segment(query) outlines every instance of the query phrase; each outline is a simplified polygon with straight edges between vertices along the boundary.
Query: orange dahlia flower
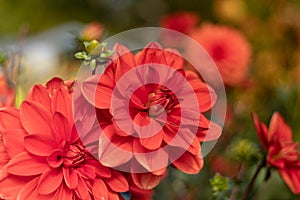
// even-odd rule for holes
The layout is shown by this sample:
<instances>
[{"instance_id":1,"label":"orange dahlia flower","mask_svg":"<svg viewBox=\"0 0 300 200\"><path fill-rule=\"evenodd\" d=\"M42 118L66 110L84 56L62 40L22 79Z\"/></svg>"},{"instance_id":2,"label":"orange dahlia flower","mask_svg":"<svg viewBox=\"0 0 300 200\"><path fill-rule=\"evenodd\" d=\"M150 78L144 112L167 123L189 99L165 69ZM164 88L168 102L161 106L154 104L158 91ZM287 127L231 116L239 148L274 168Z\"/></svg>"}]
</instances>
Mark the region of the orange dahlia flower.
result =
<instances>
[{"instance_id":1,"label":"orange dahlia flower","mask_svg":"<svg viewBox=\"0 0 300 200\"><path fill-rule=\"evenodd\" d=\"M115 56L102 74L95 75L87 79L82 85L83 93L90 102L95 105L98 110L98 120L103 129L99 141L99 160L103 165L120 169L131 173L133 180L138 187L145 189L150 189L157 185L164 176L166 168L169 163L184 172L192 174L199 172L203 165L200 142L217 139L221 133L220 127L206 118L203 113L211 109L215 102L217 97L213 89L203 82L192 72L186 73L183 67L185 62L177 51L170 49L164 49L157 43L151 43L135 55L122 45L118 44L114 47Z\"/></svg>"},{"instance_id":2,"label":"orange dahlia flower","mask_svg":"<svg viewBox=\"0 0 300 200\"><path fill-rule=\"evenodd\" d=\"M300 166L299 153L297 150L298 144L293 141L292 136L292 132L290 128L286 123L279 113L275 112L272 117L270 122L269 129L261 122L256 114L253 114L254 125L258 136L263 147L267 152L267 163L269 166L277 168L281 176L292 192L296 194L300 194Z\"/></svg>"},{"instance_id":3,"label":"orange dahlia flower","mask_svg":"<svg viewBox=\"0 0 300 200\"><path fill-rule=\"evenodd\" d=\"M72 91L60 78L54 78L45 85L36 85L21 105L20 110L20 114L16 114L13 110L8 112L7 115L1 118L1 122L7 126L14 124L15 129L10 129L5 133L4 137L15 137L20 141L24 140L24 143L19 142L17 148L15 143L6 142L7 149L16 148L12 155L11 159L2 169L0 175L0 197L6 199L42 199L61 200L88 199L92 200L96 199L100 200L105 199L123 199L119 196L119 192L124 192L128 190L128 183L121 173L103 166L93 157L83 144L77 133L77 127L74 123L72 109Z\"/></svg>"},{"instance_id":4,"label":"orange dahlia flower","mask_svg":"<svg viewBox=\"0 0 300 200\"><path fill-rule=\"evenodd\" d=\"M235 86L239 86L245 82L247 73L250 61L251 54L251 50L250 45L247 41L245 37L238 31L232 28L224 26L208 24L205 24L200 27L191 31L190 36L203 46L204 48L212 58L216 64L222 76L223 80L226 85ZM193 54L193 48L189 51Z\"/></svg>"}]
</instances>

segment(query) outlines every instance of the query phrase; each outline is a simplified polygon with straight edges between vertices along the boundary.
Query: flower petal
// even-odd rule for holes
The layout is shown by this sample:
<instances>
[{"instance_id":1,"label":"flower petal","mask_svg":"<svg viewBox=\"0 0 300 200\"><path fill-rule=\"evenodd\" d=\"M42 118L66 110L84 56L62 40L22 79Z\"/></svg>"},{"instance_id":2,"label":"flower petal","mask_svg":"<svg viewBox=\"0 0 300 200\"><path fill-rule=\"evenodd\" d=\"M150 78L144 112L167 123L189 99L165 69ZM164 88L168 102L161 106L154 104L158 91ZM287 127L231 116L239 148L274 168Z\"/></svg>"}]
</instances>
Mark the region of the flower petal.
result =
<instances>
[{"instance_id":1,"label":"flower petal","mask_svg":"<svg viewBox=\"0 0 300 200\"><path fill-rule=\"evenodd\" d=\"M300 194L300 169L298 168L285 168L283 169L279 169L279 172L283 179L290 189L294 194Z\"/></svg>"},{"instance_id":2,"label":"flower petal","mask_svg":"<svg viewBox=\"0 0 300 200\"><path fill-rule=\"evenodd\" d=\"M52 138L51 117L50 113L41 105L35 102L31 101L24 101L21 105L20 111L21 117L21 121L24 128L29 134L34 133L38 133L42 136L46 138Z\"/></svg>"},{"instance_id":3,"label":"flower petal","mask_svg":"<svg viewBox=\"0 0 300 200\"><path fill-rule=\"evenodd\" d=\"M58 168L53 168L55 169L49 169L43 172L44 173L40 176L39 181L37 187L37 189L39 193L44 195L49 194L53 192L62 184L63 176L62 170Z\"/></svg>"},{"instance_id":4,"label":"flower petal","mask_svg":"<svg viewBox=\"0 0 300 200\"><path fill-rule=\"evenodd\" d=\"M0 109L0 127L4 129L22 129L22 126L20 120L20 116L19 112L16 108L12 107L4 107Z\"/></svg>"},{"instance_id":5,"label":"flower petal","mask_svg":"<svg viewBox=\"0 0 300 200\"><path fill-rule=\"evenodd\" d=\"M100 137L99 138L99 152L98 150L99 156L99 161L104 165L110 167L114 167L118 166L127 162L133 157L132 152L132 138L130 137L123 137L115 135L116 136L111 137L107 137L108 135L106 134L114 134L108 131L107 133L101 133ZM102 131L106 131L107 128L106 128Z\"/></svg>"},{"instance_id":6,"label":"flower petal","mask_svg":"<svg viewBox=\"0 0 300 200\"><path fill-rule=\"evenodd\" d=\"M134 156L139 163L141 165L148 171L153 173L154 172L158 170L164 169L168 164L168 153L162 148L155 151L150 151L146 149L140 144L138 139L135 139L133 145Z\"/></svg>"},{"instance_id":7,"label":"flower petal","mask_svg":"<svg viewBox=\"0 0 300 200\"><path fill-rule=\"evenodd\" d=\"M51 110L51 100L50 95L45 86L43 85L35 85L29 92L26 97L26 100L33 101L35 101L43 105L47 110Z\"/></svg>"},{"instance_id":8,"label":"flower petal","mask_svg":"<svg viewBox=\"0 0 300 200\"><path fill-rule=\"evenodd\" d=\"M78 183L77 187L75 191L77 195L78 195L80 199L84 199L88 200L91 199L89 193L89 189L87 185L86 184L86 183L82 177L78 176Z\"/></svg>"},{"instance_id":9,"label":"flower petal","mask_svg":"<svg viewBox=\"0 0 300 200\"><path fill-rule=\"evenodd\" d=\"M52 104L52 113L59 112L64 115L69 122L70 124L73 118L72 107L72 100L71 96L68 91L62 88L59 88L55 93L53 97Z\"/></svg>"},{"instance_id":10,"label":"flower petal","mask_svg":"<svg viewBox=\"0 0 300 200\"><path fill-rule=\"evenodd\" d=\"M101 75L94 75L90 77L82 83L82 91L84 96L91 104L96 106L98 108L102 109L106 109L110 108L111 104L112 90L113 92L114 84L114 75L108 75L108 72L104 71L106 72L100 76Z\"/></svg>"},{"instance_id":11,"label":"flower petal","mask_svg":"<svg viewBox=\"0 0 300 200\"><path fill-rule=\"evenodd\" d=\"M75 189L77 187L78 183L78 175L74 169L70 168L63 168L63 173L65 182L68 187L68 188L73 189Z\"/></svg>"},{"instance_id":12,"label":"flower petal","mask_svg":"<svg viewBox=\"0 0 300 200\"><path fill-rule=\"evenodd\" d=\"M55 137L57 144L59 144L64 141L70 141L71 139L71 127L70 123L64 115L58 112L55 112L53 116L53 122L52 120L53 126L52 124L53 129L55 132Z\"/></svg>"},{"instance_id":13,"label":"flower petal","mask_svg":"<svg viewBox=\"0 0 300 200\"><path fill-rule=\"evenodd\" d=\"M102 180L97 178L97 179L94 180L92 186L91 191L92 189L92 193L96 200L97 199L108 199L108 193L106 185Z\"/></svg>"},{"instance_id":14,"label":"flower petal","mask_svg":"<svg viewBox=\"0 0 300 200\"><path fill-rule=\"evenodd\" d=\"M175 160L172 159L172 156L174 156L176 150L172 150L172 151L174 154L170 156L171 161L174 166L183 172L189 174L197 174L202 169L203 165L203 159L200 158L199 155L194 155L188 152L183 153L180 157Z\"/></svg>"},{"instance_id":15,"label":"flower petal","mask_svg":"<svg viewBox=\"0 0 300 200\"><path fill-rule=\"evenodd\" d=\"M24 138L25 134L24 130L20 129L10 129L8 130L4 130L3 133L3 142L7 152L10 158L11 158L20 153L24 151Z\"/></svg>"},{"instance_id":16,"label":"flower petal","mask_svg":"<svg viewBox=\"0 0 300 200\"><path fill-rule=\"evenodd\" d=\"M160 175L158 176L151 173L131 173L132 178L135 185L141 189L147 190L152 189L157 186L164 177L166 175Z\"/></svg>"},{"instance_id":17,"label":"flower petal","mask_svg":"<svg viewBox=\"0 0 300 200\"><path fill-rule=\"evenodd\" d=\"M19 154L11 159L11 160L7 165L7 171L12 174L22 176L30 176L37 175L42 173L49 168L49 167L45 159L43 158L39 158L31 155L26 152Z\"/></svg>"},{"instance_id":18,"label":"flower petal","mask_svg":"<svg viewBox=\"0 0 300 200\"><path fill-rule=\"evenodd\" d=\"M18 194L18 195L17 199L24 200L33 199L37 199L38 193L37 191L38 177L37 177L33 179L26 184L25 185L20 191Z\"/></svg>"},{"instance_id":19,"label":"flower petal","mask_svg":"<svg viewBox=\"0 0 300 200\"><path fill-rule=\"evenodd\" d=\"M268 135L268 130L265 124L264 124L260 122L258 117L256 113L252 113L252 117L254 125L254 127L262 145L265 150L269 148Z\"/></svg>"},{"instance_id":20,"label":"flower petal","mask_svg":"<svg viewBox=\"0 0 300 200\"><path fill-rule=\"evenodd\" d=\"M113 191L118 192L125 192L129 190L129 186L127 181L121 173L115 170L111 169L111 178L105 179L106 184L108 184L108 185Z\"/></svg>"},{"instance_id":21,"label":"flower petal","mask_svg":"<svg viewBox=\"0 0 300 200\"><path fill-rule=\"evenodd\" d=\"M24 141L24 145L27 151L28 151L33 154L40 156L49 156L58 145L52 140L46 139L42 137L39 135L33 134L35 135L31 135L25 136Z\"/></svg>"}]
</instances>

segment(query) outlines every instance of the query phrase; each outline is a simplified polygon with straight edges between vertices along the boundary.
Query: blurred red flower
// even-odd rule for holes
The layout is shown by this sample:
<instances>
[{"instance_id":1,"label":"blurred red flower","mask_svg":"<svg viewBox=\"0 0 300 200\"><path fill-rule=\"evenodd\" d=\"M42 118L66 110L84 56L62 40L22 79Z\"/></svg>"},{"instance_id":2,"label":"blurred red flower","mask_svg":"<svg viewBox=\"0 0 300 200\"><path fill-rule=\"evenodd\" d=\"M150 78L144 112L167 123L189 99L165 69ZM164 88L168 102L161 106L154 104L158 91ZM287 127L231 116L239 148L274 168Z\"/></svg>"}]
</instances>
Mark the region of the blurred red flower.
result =
<instances>
[{"instance_id":1,"label":"blurred red flower","mask_svg":"<svg viewBox=\"0 0 300 200\"><path fill-rule=\"evenodd\" d=\"M215 156L217 157L213 158L211 165L213 171L216 172L217 172L224 176L231 177L236 177L240 169L241 165L241 164L230 160L224 156Z\"/></svg>"},{"instance_id":2,"label":"blurred red flower","mask_svg":"<svg viewBox=\"0 0 300 200\"><path fill-rule=\"evenodd\" d=\"M4 140L3 132L5 132L7 128L8 129L13 129L17 127L13 124L7 124L3 121L1 121L1 119L5 116L8 111L9 113L8 109L1 107L8 106L13 106L14 102L14 89L10 88L4 75L0 74L0 122L0 169L7 163L10 157L11 151L9 154L4 144L8 142L6 141L11 139L14 140L14 138L7 138L6 136ZM11 142L15 142L13 141L8 141ZM11 126L8 125L13 125Z\"/></svg>"},{"instance_id":3,"label":"blurred red flower","mask_svg":"<svg viewBox=\"0 0 300 200\"><path fill-rule=\"evenodd\" d=\"M209 24L205 24L200 27L191 31L190 36L203 46L204 48L212 58L216 64L222 76L223 80L226 85L235 86L240 86L244 83L249 65L251 54L251 48L245 37L239 31L229 27ZM191 54L193 51L191 48Z\"/></svg>"},{"instance_id":4,"label":"blurred red flower","mask_svg":"<svg viewBox=\"0 0 300 200\"><path fill-rule=\"evenodd\" d=\"M104 27L101 23L97 22L92 22L85 26L84 28L80 34L80 39L84 41L99 40L103 35L104 31Z\"/></svg>"},{"instance_id":5,"label":"blurred red flower","mask_svg":"<svg viewBox=\"0 0 300 200\"><path fill-rule=\"evenodd\" d=\"M258 136L263 147L267 152L267 162L269 166L277 168L281 176L285 182L289 187L294 194L300 194L300 169L299 152L297 151L298 143L295 143L292 138L292 132L290 128L286 123L279 113L275 112L272 117L269 125L269 129L261 122L259 120L258 116L255 114L252 115L254 121L254 125Z\"/></svg>"},{"instance_id":6,"label":"blurred red flower","mask_svg":"<svg viewBox=\"0 0 300 200\"><path fill-rule=\"evenodd\" d=\"M202 113L211 109L217 98L212 88L203 82L192 72L186 74L183 68L183 60L179 53L171 49L164 49L157 43L150 43L140 52L134 55L124 46L117 44L114 49L115 56L102 75L93 75L83 83L83 92L87 99L98 108L98 119L104 134L100 135L99 159L102 164L111 167L115 167L129 163L132 179L139 188L150 189L156 186L164 176L169 161L181 171L192 174L199 172L203 165L203 160L200 154L200 142L217 139L221 133L220 127L207 119ZM138 171L146 173L134 173Z\"/></svg>"},{"instance_id":7,"label":"blurred red flower","mask_svg":"<svg viewBox=\"0 0 300 200\"><path fill-rule=\"evenodd\" d=\"M4 75L0 73L0 107L7 106L12 106L14 103L14 92L13 88L9 87L9 84L8 84L6 79Z\"/></svg>"},{"instance_id":8,"label":"blurred red flower","mask_svg":"<svg viewBox=\"0 0 300 200\"><path fill-rule=\"evenodd\" d=\"M199 19L198 15L194 14L196 13L188 12L177 12L172 14L164 16L161 21L161 23L160 21L161 27L171 29L182 33L187 34L195 27L200 20Z\"/></svg>"},{"instance_id":9,"label":"blurred red flower","mask_svg":"<svg viewBox=\"0 0 300 200\"><path fill-rule=\"evenodd\" d=\"M54 78L45 85L35 85L24 102L21 104L19 117L13 110L8 113L6 117L1 117L1 122L9 127L14 123L15 129L7 131L4 136L14 137L21 142L24 138L24 143L20 142L17 147L15 143L6 143L7 149L16 148L11 160L4 166L0 174L0 197L7 199L55 199L59 200L64 199L121 199L118 192L124 192L128 190L128 183L121 173L103 166L94 158L84 146L79 137L77 130L81 126L75 126L73 118L72 107L72 91L60 78Z\"/></svg>"}]
</instances>

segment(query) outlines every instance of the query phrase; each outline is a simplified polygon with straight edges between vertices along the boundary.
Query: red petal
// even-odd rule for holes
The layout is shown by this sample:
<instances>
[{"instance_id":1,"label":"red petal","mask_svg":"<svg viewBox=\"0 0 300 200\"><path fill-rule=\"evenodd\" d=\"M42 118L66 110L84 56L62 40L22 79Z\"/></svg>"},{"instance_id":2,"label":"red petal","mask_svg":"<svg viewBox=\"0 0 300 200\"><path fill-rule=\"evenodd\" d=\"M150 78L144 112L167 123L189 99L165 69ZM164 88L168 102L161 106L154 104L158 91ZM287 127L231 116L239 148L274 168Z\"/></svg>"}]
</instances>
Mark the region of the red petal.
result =
<instances>
[{"instance_id":1,"label":"red petal","mask_svg":"<svg viewBox=\"0 0 300 200\"><path fill-rule=\"evenodd\" d=\"M98 200L104 199L108 199L108 193L107 188L104 182L100 179L95 179L93 182L92 186L91 190L92 188L92 193L95 198L96 199L100 199Z\"/></svg>"},{"instance_id":2,"label":"red petal","mask_svg":"<svg viewBox=\"0 0 300 200\"><path fill-rule=\"evenodd\" d=\"M21 105L20 111L21 115L21 120L22 124L26 131L30 134L34 133L38 133L42 136L46 138L52 138L51 117L50 113L43 107L39 104L31 101L24 101Z\"/></svg>"},{"instance_id":3,"label":"red petal","mask_svg":"<svg viewBox=\"0 0 300 200\"><path fill-rule=\"evenodd\" d=\"M28 151L33 154L40 156L49 156L57 146L57 144L52 140L46 139L38 135L29 135L25 137L24 141L24 145L27 151Z\"/></svg>"},{"instance_id":4,"label":"red petal","mask_svg":"<svg viewBox=\"0 0 300 200\"><path fill-rule=\"evenodd\" d=\"M49 169L43 172L44 173L40 176L37 188L39 193L45 195L45 194L49 194L53 192L62 184L63 176L62 170L58 168L54 169Z\"/></svg>"},{"instance_id":5,"label":"red petal","mask_svg":"<svg viewBox=\"0 0 300 200\"><path fill-rule=\"evenodd\" d=\"M256 132L264 149L268 149L269 148L268 135L268 130L265 124L264 124L260 122L258 117L256 113L252 113L253 123L254 121L254 127L256 130Z\"/></svg>"},{"instance_id":6,"label":"red petal","mask_svg":"<svg viewBox=\"0 0 300 200\"><path fill-rule=\"evenodd\" d=\"M168 155L166 151L162 148L155 151L149 151L139 144L139 140L135 138L133 146L134 154L134 155L136 159L139 163L141 165L148 171L153 173L155 171L166 168L168 165Z\"/></svg>"},{"instance_id":7,"label":"red petal","mask_svg":"<svg viewBox=\"0 0 300 200\"><path fill-rule=\"evenodd\" d=\"M97 108L106 109L110 108L111 104L111 99L112 93L114 86L114 78L106 74L108 73L105 73L101 75L102 76L96 75L92 76L83 82L82 86L82 90L83 94L85 97L91 104L96 106Z\"/></svg>"},{"instance_id":8,"label":"red petal","mask_svg":"<svg viewBox=\"0 0 300 200\"><path fill-rule=\"evenodd\" d=\"M76 171L71 168L63 168L64 179L67 186L71 189L75 189L77 187L78 183L78 173L77 175Z\"/></svg>"},{"instance_id":9,"label":"red petal","mask_svg":"<svg viewBox=\"0 0 300 200\"><path fill-rule=\"evenodd\" d=\"M106 167L102 165L98 162L98 160L93 159L91 160L86 161L88 165L94 166L94 168L96 175L100 177L107 178L111 177L111 173L109 169L109 168Z\"/></svg>"},{"instance_id":10,"label":"red petal","mask_svg":"<svg viewBox=\"0 0 300 200\"><path fill-rule=\"evenodd\" d=\"M58 112L59 112L64 115L69 122L70 123L72 123L73 119L72 106L72 100L71 96L68 92L67 90L64 90L61 88L57 90L53 97L52 103L53 113Z\"/></svg>"},{"instance_id":11,"label":"red petal","mask_svg":"<svg viewBox=\"0 0 300 200\"><path fill-rule=\"evenodd\" d=\"M66 118L65 116L58 112L55 112L53 116L53 126L52 126L55 132L55 136L57 143L58 144L59 144L64 141L70 141L71 139L71 127L70 123Z\"/></svg>"},{"instance_id":12,"label":"red petal","mask_svg":"<svg viewBox=\"0 0 300 200\"><path fill-rule=\"evenodd\" d=\"M4 199L17 199L17 196L20 191L24 186L25 185L32 180L32 177L21 177L21 178L18 176L10 175L4 179L0 181L0 196Z\"/></svg>"},{"instance_id":13,"label":"red petal","mask_svg":"<svg viewBox=\"0 0 300 200\"><path fill-rule=\"evenodd\" d=\"M171 159L171 161L174 166L180 170L188 174L197 174L202 169L203 165L203 159L200 158L199 155L194 155L188 152L186 152L177 159L173 161L173 159ZM171 156L169 157L171 158Z\"/></svg>"},{"instance_id":14,"label":"red petal","mask_svg":"<svg viewBox=\"0 0 300 200\"><path fill-rule=\"evenodd\" d=\"M7 171L12 174L17 175L24 176L28 176L37 175L42 173L49 168L48 163L47 165L46 159L40 158L38 158L29 154L25 152L20 154L19 154L11 159L11 160L7 165Z\"/></svg>"},{"instance_id":15,"label":"red petal","mask_svg":"<svg viewBox=\"0 0 300 200\"><path fill-rule=\"evenodd\" d=\"M105 135L107 134L102 133L99 138L99 160L103 165L111 167L115 167L125 163L129 161L132 157L132 138L128 137L126 137L114 136L113 138L109 138ZM104 131L106 130L105 128Z\"/></svg>"},{"instance_id":16,"label":"red petal","mask_svg":"<svg viewBox=\"0 0 300 200\"><path fill-rule=\"evenodd\" d=\"M167 65L164 54L164 52L160 44L159 43L151 42L153 43L149 43L141 52L137 58L137 66L151 63Z\"/></svg>"},{"instance_id":17,"label":"red petal","mask_svg":"<svg viewBox=\"0 0 300 200\"><path fill-rule=\"evenodd\" d=\"M115 170L111 169L111 174L112 174L111 178L105 179L106 184L108 184L108 185L113 191L118 192L125 192L129 190L129 186L127 181L120 172L119 172Z\"/></svg>"},{"instance_id":18,"label":"red petal","mask_svg":"<svg viewBox=\"0 0 300 200\"><path fill-rule=\"evenodd\" d=\"M64 82L61 78L57 77L55 77L53 78L46 83L46 87L49 93L53 94L54 93L58 90L57 89L64 87Z\"/></svg>"},{"instance_id":19,"label":"red petal","mask_svg":"<svg viewBox=\"0 0 300 200\"><path fill-rule=\"evenodd\" d=\"M158 176L151 173L131 173L132 178L135 185L141 189L147 190L152 189L157 186L164 177L164 175L162 175Z\"/></svg>"},{"instance_id":20,"label":"red petal","mask_svg":"<svg viewBox=\"0 0 300 200\"><path fill-rule=\"evenodd\" d=\"M47 161L49 165L50 166L54 168L56 168L60 166L63 162L63 157L65 154L65 152L61 149L56 149L47 157Z\"/></svg>"},{"instance_id":21,"label":"red petal","mask_svg":"<svg viewBox=\"0 0 300 200\"><path fill-rule=\"evenodd\" d=\"M288 169L290 168L283 168L285 169L280 169L279 172L283 179L290 189L294 194L300 194L300 169L298 168L294 168Z\"/></svg>"},{"instance_id":22,"label":"red petal","mask_svg":"<svg viewBox=\"0 0 300 200\"><path fill-rule=\"evenodd\" d=\"M163 130L159 131L158 133L151 137L145 138L140 138L140 141L141 145L150 150L154 150L159 148L159 146L160 148L163 140L164 132Z\"/></svg>"},{"instance_id":23,"label":"red petal","mask_svg":"<svg viewBox=\"0 0 300 200\"><path fill-rule=\"evenodd\" d=\"M43 105L47 110L51 110L51 100L50 95L45 86L41 85L35 85L30 91L27 95L26 100L33 101L35 101Z\"/></svg>"},{"instance_id":24,"label":"red petal","mask_svg":"<svg viewBox=\"0 0 300 200\"><path fill-rule=\"evenodd\" d=\"M76 193L79 197L80 199L84 199L89 200L90 198L89 192L89 188L87 187L86 183L83 178L82 179L79 175L78 177L78 184L76 189Z\"/></svg>"},{"instance_id":25,"label":"red petal","mask_svg":"<svg viewBox=\"0 0 300 200\"><path fill-rule=\"evenodd\" d=\"M109 64L108 68L112 67L111 65L115 65L115 80L116 82L127 72L134 67L135 67L135 61L134 56L127 47L124 46L118 43L114 46L115 55L113 56L117 58L115 61L113 57L113 62L110 66Z\"/></svg>"},{"instance_id":26,"label":"red petal","mask_svg":"<svg viewBox=\"0 0 300 200\"><path fill-rule=\"evenodd\" d=\"M0 127L4 129L21 129L23 128L20 121L20 116L19 112L16 108L12 107L4 107L0 109Z\"/></svg>"},{"instance_id":27,"label":"red petal","mask_svg":"<svg viewBox=\"0 0 300 200\"><path fill-rule=\"evenodd\" d=\"M214 89L209 86L205 83L199 79L197 80L193 80L189 81L189 83L192 87L193 88L198 100L199 110L201 112L205 112L211 109L216 102L217 98L217 94L215 93Z\"/></svg>"},{"instance_id":28,"label":"red petal","mask_svg":"<svg viewBox=\"0 0 300 200\"><path fill-rule=\"evenodd\" d=\"M18 195L17 199L24 200L33 199L37 199L38 193L37 191L38 177L35 178L26 184L20 191Z\"/></svg>"},{"instance_id":29,"label":"red petal","mask_svg":"<svg viewBox=\"0 0 300 200\"><path fill-rule=\"evenodd\" d=\"M178 51L174 49L165 49L164 52L164 56L166 60L167 66L171 67L175 70L183 69L184 63L184 61L182 57Z\"/></svg>"},{"instance_id":30,"label":"red petal","mask_svg":"<svg viewBox=\"0 0 300 200\"><path fill-rule=\"evenodd\" d=\"M273 139L279 140L281 142L291 142L292 140L292 133L291 129L286 123L282 117L278 112L275 112L272 117L269 126L269 133L268 142L272 142Z\"/></svg>"},{"instance_id":31,"label":"red petal","mask_svg":"<svg viewBox=\"0 0 300 200\"><path fill-rule=\"evenodd\" d=\"M73 191L66 187L65 184L61 184L59 188L57 189L55 194L53 198L51 199L56 200L74 200L74 195Z\"/></svg>"},{"instance_id":32,"label":"red petal","mask_svg":"<svg viewBox=\"0 0 300 200\"><path fill-rule=\"evenodd\" d=\"M199 125L200 129L199 127L197 131L197 136L200 142L216 140L217 139L221 136L222 132L222 128L217 124L213 122L208 120L201 114L201 122L199 123L204 124L204 123L207 125ZM204 129L204 131L202 127L205 126L207 126L208 129Z\"/></svg>"},{"instance_id":33,"label":"red petal","mask_svg":"<svg viewBox=\"0 0 300 200\"><path fill-rule=\"evenodd\" d=\"M3 141L6 149L10 158L11 158L20 153L24 151L24 138L25 134L24 130L20 129L14 129L16 130L9 129L11 130L4 130L3 133Z\"/></svg>"},{"instance_id":34,"label":"red petal","mask_svg":"<svg viewBox=\"0 0 300 200\"><path fill-rule=\"evenodd\" d=\"M94 180L96 176L95 169L95 167L90 165L84 164L81 165L76 169L79 175L85 179L90 180Z\"/></svg>"}]
</instances>

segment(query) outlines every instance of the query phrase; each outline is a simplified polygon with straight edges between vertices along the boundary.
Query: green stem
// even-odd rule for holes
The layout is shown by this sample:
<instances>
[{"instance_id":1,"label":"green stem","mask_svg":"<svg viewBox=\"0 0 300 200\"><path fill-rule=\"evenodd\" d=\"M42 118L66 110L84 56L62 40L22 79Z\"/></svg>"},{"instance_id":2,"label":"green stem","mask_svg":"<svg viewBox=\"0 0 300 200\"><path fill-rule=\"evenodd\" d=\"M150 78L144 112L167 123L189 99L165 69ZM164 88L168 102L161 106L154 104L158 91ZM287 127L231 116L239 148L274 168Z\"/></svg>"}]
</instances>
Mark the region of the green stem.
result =
<instances>
[{"instance_id":1,"label":"green stem","mask_svg":"<svg viewBox=\"0 0 300 200\"><path fill-rule=\"evenodd\" d=\"M263 162L260 164L259 164L252 178L247 187L243 196L241 200L248 200L249 198L249 196L252 190L256 179L260 171L265 165L265 163Z\"/></svg>"}]
</instances>

